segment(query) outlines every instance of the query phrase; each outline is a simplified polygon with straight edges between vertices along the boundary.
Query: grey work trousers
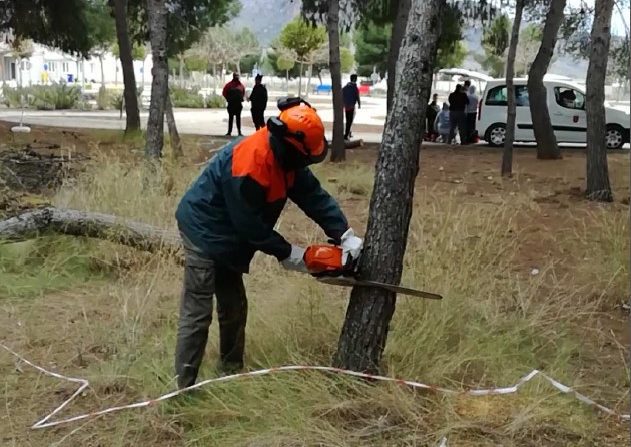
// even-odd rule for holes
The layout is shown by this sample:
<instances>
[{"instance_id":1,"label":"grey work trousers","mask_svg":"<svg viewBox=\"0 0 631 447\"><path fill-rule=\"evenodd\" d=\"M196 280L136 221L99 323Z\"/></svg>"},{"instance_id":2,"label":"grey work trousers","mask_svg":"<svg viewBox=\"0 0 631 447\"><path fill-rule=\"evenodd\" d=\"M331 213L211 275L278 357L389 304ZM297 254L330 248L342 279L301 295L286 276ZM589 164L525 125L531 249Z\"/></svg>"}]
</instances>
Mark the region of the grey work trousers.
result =
<instances>
[{"instance_id":1,"label":"grey work trousers","mask_svg":"<svg viewBox=\"0 0 631 447\"><path fill-rule=\"evenodd\" d=\"M213 294L216 294L220 339L220 369L224 372L234 372L242 369L245 340L245 329L247 317L247 299L241 273L237 272L206 258L182 235L185 253L185 266L178 327L175 360L178 387L183 388L194 384L197 377L207 343L213 308Z\"/></svg>"}]
</instances>

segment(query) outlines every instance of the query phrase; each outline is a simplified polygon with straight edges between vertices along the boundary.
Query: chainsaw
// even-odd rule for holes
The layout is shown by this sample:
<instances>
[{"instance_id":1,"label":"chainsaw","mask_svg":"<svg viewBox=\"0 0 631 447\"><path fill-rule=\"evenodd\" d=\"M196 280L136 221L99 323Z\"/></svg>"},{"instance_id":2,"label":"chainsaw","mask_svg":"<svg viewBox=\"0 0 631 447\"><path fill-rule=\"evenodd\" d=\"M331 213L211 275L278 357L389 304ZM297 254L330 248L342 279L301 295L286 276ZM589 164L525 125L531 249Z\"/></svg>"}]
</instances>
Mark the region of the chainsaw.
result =
<instances>
[{"instance_id":1,"label":"chainsaw","mask_svg":"<svg viewBox=\"0 0 631 447\"><path fill-rule=\"evenodd\" d=\"M306 250L304 256L304 262L309 273L319 281L328 284L342 286L374 287L401 294L423 298L439 300L443 297L440 295L396 285L369 280L364 280L359 278L357 273L358 259L352 259L349 255L346 263L343 262L343 251L341 247L330 245L311 245Z\"/></svg>"}]
</instances>

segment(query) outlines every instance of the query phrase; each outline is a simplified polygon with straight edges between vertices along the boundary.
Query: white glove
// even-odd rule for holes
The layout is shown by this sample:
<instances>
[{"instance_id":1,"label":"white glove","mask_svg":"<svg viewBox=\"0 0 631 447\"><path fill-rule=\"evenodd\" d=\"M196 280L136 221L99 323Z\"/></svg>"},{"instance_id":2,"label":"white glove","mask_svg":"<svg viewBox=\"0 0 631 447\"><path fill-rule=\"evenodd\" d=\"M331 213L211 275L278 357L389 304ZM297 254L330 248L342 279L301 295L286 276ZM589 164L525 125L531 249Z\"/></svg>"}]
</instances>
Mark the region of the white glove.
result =
<instances>
[{"instance_id":1,"label":"white glove","mask_svg":"<svg viewBox=\"0 0 631 447\"><path fill-rule=\"evenodd\" d=\"M343 265L346 265L350 255L351 260L355 260L359 258L363 247L363 240L356 236L352 228L349 228L342 236L340 245L343 251L342 260Z\"/></svg>"},{"instance_id":2,"label":"white glove","mask_svg":"<svg viewBox=\"0 0 631 447\"><path fill-rule=\"evenodd\" d=\"M292 245L290 256L280 262L285 269L293 271L304 273L308 273L304 260L305 249L296 245Z\"/></svg>"}]
</instances>

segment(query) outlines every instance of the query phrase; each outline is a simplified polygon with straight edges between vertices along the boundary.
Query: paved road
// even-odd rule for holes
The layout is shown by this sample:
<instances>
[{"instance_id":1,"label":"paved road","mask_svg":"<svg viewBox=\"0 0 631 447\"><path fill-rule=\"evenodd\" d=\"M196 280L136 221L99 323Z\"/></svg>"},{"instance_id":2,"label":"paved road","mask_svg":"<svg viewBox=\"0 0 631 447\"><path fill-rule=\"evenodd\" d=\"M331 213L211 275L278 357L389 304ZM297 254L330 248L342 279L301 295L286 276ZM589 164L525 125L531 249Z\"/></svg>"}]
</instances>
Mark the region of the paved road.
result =
<instances>
[{"instance_id":1,"label":"paved road","mask_svg":"<svg viewBox=\"0 0 631 447\"><path fill-rule=\"evenodd\" d=\"M125 118L121 119L118 111L43 111L25 110L23 120L25 124L59 127L67 127L123 130L125 126ZM227 130L227 113L222 109L175 109L174 114L180 133L187 134L210 135L224 135ZM354 138L361 138L368 142L380 142L384 119L385 102L381 105L382 100L379 99L365 102L363 108L358 111L355 123L362 126L362 131L353 132ZM14 109L0 109L0 120L19 123L22 118L22 111ZM328 128L330 129L333 118L332 108L327 104L314 104ZM242 129L246 135L255 131L250 118L249 106L246 102L242 115ZM141 127L146 127L148 112L142 111L141 116ZM268 110L270 115L277 110L275 106L270 104Z\"/></svg>"},{"instance_id":2,"label":"paved road","mask_svg":"<svg viewBox=\"0 0 631 447\"><path fill-rule=\"evenodd\" d=\"M59 127L68 127L123 130L125 126L125 120L120 118L119 113L114 111L40 111L26 110L23 118L25 124ZM227 129L227 115L224 109L175 109L174 112L179 131L184 134L211 135L224 135ZM355 122L358 127L353 133L353 137L368 142L377 143L381 141L383 126L385 119L385 98L362 98L363 108L357 111ZM332 107L325 97L317 97L313 103L330 131L333 118ZM19 123L22 116L22 111L14 109L0 109L0 120ZM242 117L243 131L246 135L255 132L250 119L249 104L245 102ZM277 110L275 103L270 103L267 108L269 116ZM146 125L148 112L141 112L141 122L144 129ZM628 110L629 105L625 103L618 103L613 106L622 110Z\"/></svg>"}]
</instances>

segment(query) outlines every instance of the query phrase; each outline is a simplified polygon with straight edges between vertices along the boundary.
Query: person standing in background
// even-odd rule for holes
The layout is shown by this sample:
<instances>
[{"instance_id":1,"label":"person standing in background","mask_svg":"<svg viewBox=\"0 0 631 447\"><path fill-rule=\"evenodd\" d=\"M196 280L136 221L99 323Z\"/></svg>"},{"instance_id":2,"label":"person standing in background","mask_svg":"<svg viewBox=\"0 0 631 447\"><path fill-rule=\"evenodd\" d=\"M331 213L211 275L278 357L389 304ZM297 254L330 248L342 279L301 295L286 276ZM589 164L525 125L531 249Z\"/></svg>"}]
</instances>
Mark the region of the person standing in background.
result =
<instances>
[{"instance_id":1,"label":"person standing in background","mask_svg":"<svg viewBox=\"0 0 631 447\"><path fill-rule=\"evenodd\" d=\"M245 87L240 81L239 74L233 73L233 79L225 85L222 92L222 96L226 99L229 118L229 124L226 136L231 136L232 133L233 121L236 117L236 124L239 136L242 136L241 127L241 113L243 106L242 104L245 96Z\"/></svg>"},{"instance_id":2,"label":"person standing in background","mask_svg":"<svg viewBox=\"0 0 631 447\"><path fill-rule=\"evenodd\" d=\"M255 84L248 98L251 104L251 113L254 126L255 126L256 131L265 126L264 110L265 111L268 99L268 94L265 85L262 84L262 80L263 76L261 74L257 74L255 78Z\"/></svg>"},{"instance_id":3,"label":"person standing in background","mask_svg":"<svg viewBox=\"0 0 631 447\"><path fill-rule=\"evenodd\" d=\"M357 85L357 74L352 74L348 83L344 86L342 90L345 112L346 124L344 138L347 141L351 135L351 127L354 119L355 109L355 104L360 109L361 107L359 91Z\"/></svg>"},{"instance_id":4,"label":"person standing in background","mask_svg":"<svg viewBox=\"0 0 631 447\"><path fill-rule=\"evenodd\" d=\"M432 99L428 106L426 113L426 132L430 141L434 141L436 138L436 133L434 129L434 125L438 112L439 114L440 109L437 103L438 98L438 94L433 94Z\"/></svg>"},{"instance_id":5,"label":"person standing in background","mask_svg":"<svg viewBox=\"0 0 631 447\"><path fill-rule=\"evenodd\" d=\"M448 96L450 116L450 126L449 139L448 143L453 144L455 139L456 127L459 133L461 142L464 143L467 137L466 128L466 108L469 101L467 95L463 90L464 87L460 84L457 84L455 91Z\"/></svg>"},{"instance_id":6,"label":"person standing in background","mask_svg":"<svg viewBox=\"0 0 631 447\"><path fill-rule=\"evenodd\" d=\"M449 136L451 129L450 113L448 104L443 102L442 110L436 115L435 120L433 124L433 128L435 132L439 134L443 143L449 143Z\"/></svg>"},{"instance_id":7,"label":"person standing in background","mask_svg":"<svg viewBox=\"0 0 631 447\"><path fill-rule=\"evenodd\" d=\"M478 96L476 94L476 87L472 85L469 88L467 95L468 101L466 109L466 141L463 141L463 144L468 143L466 144L474 143L476 139L476 126L477 112L479 100Z\"/></svg>"}]
</instances>

